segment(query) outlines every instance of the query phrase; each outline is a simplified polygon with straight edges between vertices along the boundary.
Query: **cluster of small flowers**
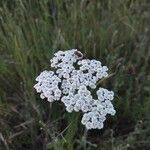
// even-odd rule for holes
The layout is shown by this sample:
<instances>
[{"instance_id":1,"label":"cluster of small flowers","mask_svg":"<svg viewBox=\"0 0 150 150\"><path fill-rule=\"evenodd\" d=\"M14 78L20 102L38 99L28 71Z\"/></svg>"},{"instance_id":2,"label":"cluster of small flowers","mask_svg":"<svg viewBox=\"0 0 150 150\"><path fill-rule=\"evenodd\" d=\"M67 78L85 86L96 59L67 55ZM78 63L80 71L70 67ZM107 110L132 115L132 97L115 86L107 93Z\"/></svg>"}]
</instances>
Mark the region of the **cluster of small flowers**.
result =
<instances>
[{"instance_id":1,"label":"cluster of small flowers","mask_svg":"<svg viewBox=\"0 0 150 150\"><path fill-rule=\"evenodd\" d=\"M62 93L61 90L60 90L58 85L59 85L60 82L61 84L61 79L56 76L58 75L55 75L53 71L43 71L36 79L37 82L38 80L38 83L34 85L34 87L38 93L41 93L40 96L42 99L47 98L49 102L52 102L56 100L56 101L60 100L61 94Z\"/></svg>"},{"instance_id":2,"label":"cluster of small flowers","mask_svg":"<svg viewBox=\"0 0 150 150\"><path fill-rule=\"evenodd\" d=\"M112 91L108 91L108 90L103 88L99 88L98 92L97 90L97 95L98 99L92 101L91 110L84 114L82 120L81 119L82 124L84 124L85 125L87 129L94 129L98 128L99 129L103 128L103 122L105 121L107 113L108 114L115 115L116 111L115 111L113 106L111 102L111 99L112 101L114 97L114 93Z\"/></svg>"},{"instance_id":3,"label":"cluster of small flowers","mask_svg":"<svg viewBox=\"0 0 150 150\"><path fill-rule=\"evenodd\" d=\"M51 63L51 67L55 68L55 71L43 71L35 80L39 82L34 86L38 93L41 93L40 98L47 98L49 102L61 100L64 104L68 112L77 111L75 112L81 111L84 113L83 117L81 121L86 127L88 129L94 129L98 128L99 129L103 128L103 123L106 119L106 115L109 114L114 115L115 111L113 106L111 102L114 97L114 93L103 88L99 88L96 93L98 99L93 99L91 89L95 89L97 81L103 78L108 76L108 69L106 66L102 66L100 61L85 59L83 59L83 54L76 49L65 51L58 51L55 55L50 61Z\"/></svg>"}]
</instances>

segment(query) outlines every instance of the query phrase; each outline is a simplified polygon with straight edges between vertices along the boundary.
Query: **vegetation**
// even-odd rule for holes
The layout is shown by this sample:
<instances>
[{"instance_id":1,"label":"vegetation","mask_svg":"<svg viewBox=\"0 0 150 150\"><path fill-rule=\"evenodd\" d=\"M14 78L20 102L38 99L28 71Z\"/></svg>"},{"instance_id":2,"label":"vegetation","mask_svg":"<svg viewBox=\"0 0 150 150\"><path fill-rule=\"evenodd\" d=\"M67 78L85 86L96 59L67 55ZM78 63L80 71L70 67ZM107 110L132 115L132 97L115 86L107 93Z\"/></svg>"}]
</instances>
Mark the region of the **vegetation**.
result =
<instances>
[{"instance_id":1,"label":"vegetation","mask_svg":"<svg viewBox=\"0 0 150 150\"><path fill-rule=\"evenodd\" d=\"M150 0L53 0L1 0L0 3L0 150L8 149L17 150L45 150L43 149L66 150L87 150L100 149L105 150L144 149L142 150L150 149L150 60L150 26L149 22L150 18ZM61 103L51 104L45 100L41 100L33 88L35 81L35 77L42 71L46 69L50 69L49 60L52 56L55 50L63 49L63 50L73 48L78 48L89 58L94 58L101 61L108 66L113 76L101 83L102 86L114 90L116 94L114 103L117 113L115 117L108 117L103 130L96 130L86 131L79 121L81 117L79 113L67 113Z\"/></svg>"}]
</instances>

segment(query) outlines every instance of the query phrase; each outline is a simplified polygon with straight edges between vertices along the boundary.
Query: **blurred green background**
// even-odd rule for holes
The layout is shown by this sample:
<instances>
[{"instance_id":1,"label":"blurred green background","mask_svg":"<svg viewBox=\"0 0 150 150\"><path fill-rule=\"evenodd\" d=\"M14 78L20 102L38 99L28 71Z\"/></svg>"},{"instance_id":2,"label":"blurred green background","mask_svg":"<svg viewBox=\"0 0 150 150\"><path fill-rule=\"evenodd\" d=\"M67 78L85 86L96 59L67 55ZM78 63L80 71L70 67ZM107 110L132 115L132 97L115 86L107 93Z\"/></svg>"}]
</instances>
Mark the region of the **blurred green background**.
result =
<instances>
[{"instance_id":1,"label":"blurred green background","mask_svg":"<svg viewBox=\"0 0 150 150\"><path fill-rule=\"evenodd\" d=\"M54 150L103 150L145 150L150 149L150 0L1 0L0 3L0 150L43 150L47 149ZM81 118L81 114L77 113L67 113L61 103L56 103L50 104L45 100L41 100L33 88L35 81L35 77L42 71L46 69L50 70L49 60L52 58L54 52L60 49L64 49L78 48L84 53L86 58L93 58L101 61L103 65L107 65L110 69L110 73L115 73L115 75L100 84L115 92L114 106L117 112L115 117L108 117L103 130L92 130L87 132L80 122Z\"/></svg>"}]
</instances>

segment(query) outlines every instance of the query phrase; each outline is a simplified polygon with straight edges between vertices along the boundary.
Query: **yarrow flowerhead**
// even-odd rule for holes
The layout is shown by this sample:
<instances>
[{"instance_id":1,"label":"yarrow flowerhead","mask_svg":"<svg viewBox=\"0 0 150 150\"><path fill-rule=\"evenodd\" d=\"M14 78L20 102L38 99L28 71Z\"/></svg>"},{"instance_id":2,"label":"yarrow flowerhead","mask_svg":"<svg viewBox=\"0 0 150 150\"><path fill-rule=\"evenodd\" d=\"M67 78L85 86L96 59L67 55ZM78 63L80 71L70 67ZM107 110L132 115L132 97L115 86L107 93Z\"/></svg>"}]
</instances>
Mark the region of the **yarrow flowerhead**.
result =
<instances>
[{"instance_id":1,"label":"yarrow flowerhead","mask_svg":"<svg viewBox=\"0 0 150 150\"><path fill-rule=\"evenodd\" d=\"M100 87L98 90L97 83L98 81L108 76L108 70L107 66L102 66L101 62L94 59L92 60L87 59L83 59L83 54L75 48L71 50L63 51L58 51L50 61L51 63L51 67L54 68L54 71L44 71L35 79L38 83L34 85L34 87L42 99L46 98L50 102L56 101L60 101L65 105L66 111L70 112L74 111L79 112L79 111L83 112L83 116L81 122L88 129L99 129L103 128L103 124L106 119L107 114L115 115L115 111L113 106L111 102L114 98L114 92ZM96 90L96 93L92 92ZM96 95L96 99L94 96L92 95Z\"/></svg>"}]
</instances>

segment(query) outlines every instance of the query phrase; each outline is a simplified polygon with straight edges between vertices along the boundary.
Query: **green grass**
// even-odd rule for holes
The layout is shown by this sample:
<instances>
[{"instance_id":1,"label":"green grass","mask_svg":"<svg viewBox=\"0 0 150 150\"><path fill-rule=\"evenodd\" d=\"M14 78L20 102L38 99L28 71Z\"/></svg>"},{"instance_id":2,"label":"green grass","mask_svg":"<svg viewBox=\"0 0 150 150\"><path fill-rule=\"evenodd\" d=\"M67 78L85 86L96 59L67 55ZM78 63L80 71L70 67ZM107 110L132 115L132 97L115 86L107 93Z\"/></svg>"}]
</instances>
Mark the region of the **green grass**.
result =
<instances>
[{"instance_id":1,"label":"green grass","mask_svg":"<svg viewBox=\"0 0 150 150\"><path fill-rule=\"evenodd\" d=\"M81 0L25 0L1 0L0 3L0 149L26 150L31 149L40 150L47 149L64 150L68 149L83 150L100 149L104 150L145 149L150 149L150 83L150 45L150 27L149 23L150 17L150 0ZM114 90L116 92L114 103L117 113L115 117L108 117L104 129L100 130L86 131L80 122L81 114L75 113L70 114L66 113L62 104L58 103L50 104L45 100L41 100L33 88L35 81L35 77L42 71L46 69L50 69L49 60L55 51L61 49L70 49L73 48L78 48L89 58L94 58L101 61L110 68L110 73L116 74L107 80L102 82L101 86Z\"/></svg>"}]
</instances>

